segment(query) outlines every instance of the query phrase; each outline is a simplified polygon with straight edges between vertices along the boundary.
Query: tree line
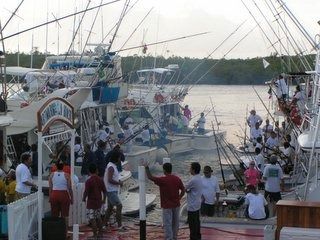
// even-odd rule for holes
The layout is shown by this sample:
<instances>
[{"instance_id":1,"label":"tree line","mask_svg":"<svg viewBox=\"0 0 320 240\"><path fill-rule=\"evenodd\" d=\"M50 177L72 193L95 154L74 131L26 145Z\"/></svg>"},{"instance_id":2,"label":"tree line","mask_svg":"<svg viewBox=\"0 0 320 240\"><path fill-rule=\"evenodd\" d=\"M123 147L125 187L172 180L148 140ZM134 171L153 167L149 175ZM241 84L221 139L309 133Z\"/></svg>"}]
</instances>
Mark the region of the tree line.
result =
<instances>
[{"instance_id":1,"label":"tree line","mask_svg":"<svg viewBox=\"0 0 320 240\"><path fill-rule=\"evenodd\" d=\"M186 57L173 56L166 58L162 56L155 58L149 54L145 56L132 56L122 57L122 70L125 79L130 82L134 82L138 80L137 70L156 67L160 67L164 68L171 64L176 64L180 67L175 71L174 76L168 77L164 79L164 83L185 84L213 84L236 85L261 84L284 72L297 72L302 71L303 67L300 63L298 57L290 57L284 56L280 57L274 56L250 58L246 59L202 59ZM46 56L43 53L37 52L33 54L33 68L41 68ZM30 62L31 58L30 54L19 53L19 62L21 67L30 67ZM17 66L18 53L10 53L6 55L7 66ZM306 59L312 67L314 63L314 55L308 55ZM263 65L263 58L270 64L266 69ZM291 65L292 70L288 69Z\"/></svg>"}]
</instances>

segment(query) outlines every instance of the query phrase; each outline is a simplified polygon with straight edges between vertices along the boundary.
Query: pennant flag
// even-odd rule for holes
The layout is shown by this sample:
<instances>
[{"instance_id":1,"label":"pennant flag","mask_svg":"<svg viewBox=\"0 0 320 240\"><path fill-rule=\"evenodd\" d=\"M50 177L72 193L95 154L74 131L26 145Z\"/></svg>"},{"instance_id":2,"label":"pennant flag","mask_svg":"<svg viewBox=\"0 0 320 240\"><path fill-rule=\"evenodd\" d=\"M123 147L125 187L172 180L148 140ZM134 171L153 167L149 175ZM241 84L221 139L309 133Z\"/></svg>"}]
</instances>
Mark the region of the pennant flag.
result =
<instances>
[{"instance_id":1,"label":"pennant flag","mask_svg":"<svg viewBox=\"0 0 320 240\"><path fill-rule=\"evenodd\" d=\"M264 58L263 61L263 65L265 69L270 65L269 61L268 63Z\"/></svg>"}]
</instances>

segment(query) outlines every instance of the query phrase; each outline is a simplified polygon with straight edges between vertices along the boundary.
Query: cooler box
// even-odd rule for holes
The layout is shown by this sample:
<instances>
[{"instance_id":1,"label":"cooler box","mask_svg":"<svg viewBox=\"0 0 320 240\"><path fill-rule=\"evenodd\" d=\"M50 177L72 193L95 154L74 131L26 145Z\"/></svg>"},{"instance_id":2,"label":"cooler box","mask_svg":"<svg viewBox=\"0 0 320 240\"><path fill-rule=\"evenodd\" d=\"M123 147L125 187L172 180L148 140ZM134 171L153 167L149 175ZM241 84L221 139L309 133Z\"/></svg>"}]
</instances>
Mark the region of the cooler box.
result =
<instances>
[{"instance_id":1,"label":"cooler box","mask_svg":"<svg viewBox=\"0 0 320 240\"><path fill-rule=\"evenodd\" d=\"M100 86L95 86L97 87L92 87L92 97L93 101L98 101L100 100L100 96L101 88Z\"/></svg>"},{"instance_id":2,"label":"cooler box","mask_svg":"<svg viewBox=\"0 0 320 240\"><path fill-rule=\"evenodd\" d=\"M100 99L100 103L112 103L117 101L118 99L120 88L121 87L102 87L101 90Z\"/></svg>"}]
</instances>

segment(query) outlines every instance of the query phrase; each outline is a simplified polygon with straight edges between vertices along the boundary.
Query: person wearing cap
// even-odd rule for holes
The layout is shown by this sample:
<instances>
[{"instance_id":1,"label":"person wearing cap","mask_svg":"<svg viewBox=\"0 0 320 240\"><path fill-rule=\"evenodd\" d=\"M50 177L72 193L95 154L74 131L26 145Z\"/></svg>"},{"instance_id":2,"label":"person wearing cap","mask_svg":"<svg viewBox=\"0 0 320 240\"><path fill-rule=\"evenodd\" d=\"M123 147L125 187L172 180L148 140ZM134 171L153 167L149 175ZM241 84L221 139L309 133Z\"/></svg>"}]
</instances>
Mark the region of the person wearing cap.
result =
<instances>
[{"instance_id":1,"label":"person wearing cap","mask_svg":"<svg viewBox=\"0 0 320 240\"><path fill-rule=\"evenodd\" d=\"M147 124L144 128L145 129L141 132L141 136L142 140L144 146L150 146L150 142L151 138L150 134L149 127Z\"/></svg>"},{"instance_id":2,"label":"person wearing cap","mask_svg":"<svg viewBox=\"0 0 320 240\"><path fill-rule=\"evenodd\" d=\"M254 187L258 187L257 186L260 181L261 174L259 170L257 168L254 160L252 160L249 164L249 168L245 170L244 174L245 178L246 185L253 185Z\"/></svg>"},{"instance_id":3,"label":"person wearing cap","mask_svg":"<svg viewBox=\"0 0 320 240\"><path fill-rule=\"evenodd\" d=\"M148 165L145 166L146 174L149 179L159 186L160 192L160 197L161 205L163 216L163 223L165 235L165 240L177 240L177 238L179 227L180 199L185 195L185 189L183 184L180 178L172 174L172 167L171 163L163 163L163 170L164 176L157 177L152 175L149 169Z\"/></svg>"},{"instance_id":4,"label":"person wearing cap","mask_svg":"<svg viewBox=\"0 0 320 240\"><path fill-rule=\"evenodd\" d=\"M205 216L210 216L210 217L214 215L214 212L215 204L219 202L220 190L218 179L214 176L212 176L212 172L213 172L210 166L205 166L203 171L204 175L203 177L202 175L202 183L203 187L202 196L201 210L201 214Z\"/></svg>"},{"instance_id":5,"label":"person wearing cap","mask_svg":"<svg viewBox=\"0 0 320 240\"><path fill-rule=\"evenodd\" d=\"M197 121L197 128L198 126L197 130L198 134L203 135L205 132L205 125L206 121L203 111L200 115L200 117Z\"/></svg>"},{"instance_id":6,"label":"person wearing cap","mask_svg":"<svg viewBox=\"0 0 320 240\"><path fill-rule=\"evenodd\" d=\"M263 174L263 178L265 182L265 198L272 204L274 212L275 212L275 203L280 200L281 200L281 189L283 192L284 188L283 171L279 164L277 164L278 159L276 155L272 155L270 158L270 164L265 167Z\"/></svg>"},{"instance_id":7,"label":"person wearing cap","mask_svg":"<svg viewBox=\"0 0 320 240\"><path fill-rule=\"evenodd\" d=\"M261 125L263 121L261 117L258 115L257 115L255 110L253 108L250 112L250 114L248 118L247 119L247 123L250 128L250 130L254 128L255 128L257 122L258 124L259 122L259 126Z\"/></svg>"}]
</instances>

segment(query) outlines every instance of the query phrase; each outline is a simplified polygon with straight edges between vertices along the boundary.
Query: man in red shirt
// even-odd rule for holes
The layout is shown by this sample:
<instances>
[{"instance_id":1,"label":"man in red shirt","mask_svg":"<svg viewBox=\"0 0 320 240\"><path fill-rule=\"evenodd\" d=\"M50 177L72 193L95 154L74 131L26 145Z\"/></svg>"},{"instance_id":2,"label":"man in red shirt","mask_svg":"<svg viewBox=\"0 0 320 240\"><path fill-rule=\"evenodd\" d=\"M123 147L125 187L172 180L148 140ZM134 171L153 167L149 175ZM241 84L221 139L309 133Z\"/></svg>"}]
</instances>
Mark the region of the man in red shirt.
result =
<instances>
[{"instance_id":1,"label":"man in red shirt","mask_svg":"<svg viewBox=\"0 0 320 240\"><path fill-rule=\"evenodd\" d=\"M89 165L89 172L90 176L85 183L85 188L83 196L83 201L85 202L87 198L87 217L91 226L93 230L93 237L96 238L98 237L98 233L102 234L102 219L101 217L103 204L105 203L106 199L106 189L105 185L103 181L97 174L97 166L93 163Z\"/></svg>"},{"instance_id":2,"label":"man in red shirt","mask_svg":"<svg viewBox=\"0 0 320 240\"><path fill-rule=\"evenodd\" d=\"M161 207L163 210L163 222L165 234L165 240L177 240L177 236L179 228L179 222L180 202L181 198L185 195L185 189L183 184L181 180L178 176L172 175L172 167L171 163L164 163L163 168L164 176L156 177L151 174L148 166L145 167L146 171L147 177L151 180L157 185L159 186L160 190L160 195Z\"/></svg>"}]
</instances>

